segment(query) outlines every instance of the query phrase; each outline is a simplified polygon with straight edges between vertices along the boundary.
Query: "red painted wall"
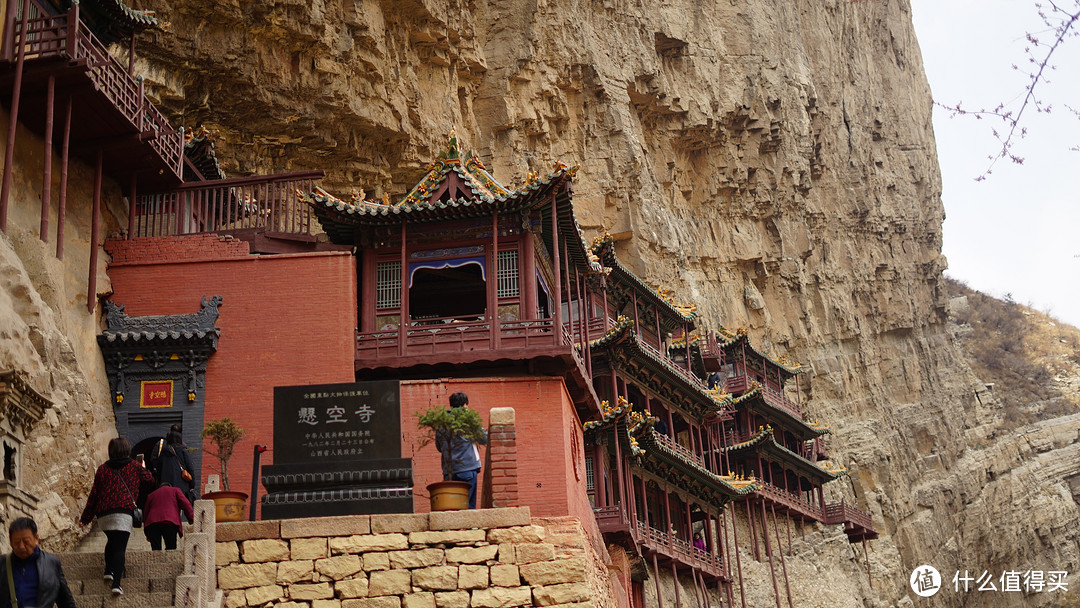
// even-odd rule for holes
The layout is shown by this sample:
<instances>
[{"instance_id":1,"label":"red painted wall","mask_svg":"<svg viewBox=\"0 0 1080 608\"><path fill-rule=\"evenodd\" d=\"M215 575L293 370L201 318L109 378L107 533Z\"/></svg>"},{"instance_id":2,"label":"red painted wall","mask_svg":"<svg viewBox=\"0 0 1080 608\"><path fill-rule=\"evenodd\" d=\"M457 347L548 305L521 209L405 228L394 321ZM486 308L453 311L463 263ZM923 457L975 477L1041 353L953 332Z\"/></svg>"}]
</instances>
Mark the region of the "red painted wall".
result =
<instances>
[{"instance_id":1,"label":"red painted wall","mask_svg":"<svg viewBox=\"0 0 1080 608\"><path fill-rule=\"evenodd\" d=\"M196 311L202 296L223 295L217 326L222 330L217 352L208 361L204 411L207 420L228 416L246 431L230 463L231 488L250 492L254 444L272 445L273 434L273 386L349 382L354 380L356 305L356 258L345 252L290 254L267 256L248 255L247 244L211 235L192 236L108 241L106 248L114 258L108 269L114 290L113 301L125 305L127 314L135 316L190 313ZM273 450L263 454L262 464L273 464ZM201 483L211 471L204 463Z\"/></svg>"},{"instance_id":2,"label":"red painted wall","mask_svg":"<svg viewBox=\"0 0 1080 608\"><path fill-rule=\"evenodd\" d=\"M417 449L416 413L432 406L448 407L449 395L461 391L469 395L470 407L477 410L487 425L490 409L497 407L514 407L516 414L516 428L519 506L530 506L533 516L575 516L580 518L589 531L595 530L596 524L586 492L585 470L581 425L562 379L557 377L504 377L469 379L441 379L403 382L401 390L402 430L402 454L413 458L415 510L422 513L429 510L427 484L441 480L439 455L433 444Z\"/></svg>"}]
</instances>

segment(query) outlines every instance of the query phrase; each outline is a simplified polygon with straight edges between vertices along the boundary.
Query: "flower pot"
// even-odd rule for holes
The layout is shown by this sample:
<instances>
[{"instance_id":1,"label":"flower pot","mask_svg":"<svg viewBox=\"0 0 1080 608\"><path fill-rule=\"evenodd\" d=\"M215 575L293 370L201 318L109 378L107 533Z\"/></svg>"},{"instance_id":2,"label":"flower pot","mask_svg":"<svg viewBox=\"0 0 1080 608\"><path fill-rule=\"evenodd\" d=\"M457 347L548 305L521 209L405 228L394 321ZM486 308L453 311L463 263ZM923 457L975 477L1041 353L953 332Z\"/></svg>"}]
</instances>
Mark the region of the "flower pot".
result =
<instances>
[{"instance_id":1,"label":"flower pot","mask_svg":"<svg viewBox=\"0 0 1080 608\"><path fill-rule=\"evenodd\" d=\"M442 481L427 485L431 503L431 511L467 510L469 505L469 500L470 483L458 481Z\"/></svg>"},{"instance_id":2,"label":"flower pot","mask_svg":"<svg viewBox=\"0 0 1080 608\"><path fill-rule=\"evenodd\" d=\"M246 493L234 491L218 491L204 494L201 498L213 500L215 504L217 522L229 522L244 521L245 517L245 504L248 496Z\"/></svg>"}]
</instances>

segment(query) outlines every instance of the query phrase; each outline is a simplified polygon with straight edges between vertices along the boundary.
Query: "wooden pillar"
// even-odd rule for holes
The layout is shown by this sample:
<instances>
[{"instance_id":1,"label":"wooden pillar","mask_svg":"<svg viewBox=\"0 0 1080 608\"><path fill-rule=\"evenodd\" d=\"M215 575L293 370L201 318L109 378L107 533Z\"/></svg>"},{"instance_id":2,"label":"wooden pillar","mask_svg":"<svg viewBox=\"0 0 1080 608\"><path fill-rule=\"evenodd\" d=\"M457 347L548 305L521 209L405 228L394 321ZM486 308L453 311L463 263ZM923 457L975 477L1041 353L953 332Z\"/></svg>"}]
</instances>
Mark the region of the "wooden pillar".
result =
<instances>
[{"instance_id":1,"label":"wooden pillar","mask_svg":"<svg viewBox=\"0 0 1080 608\"><path fill-rule=\"evenodd\" d=\"M637 298L637 294L635 290L631 290L633 307L633 318L635 327L635 331L640 332L641 331L640 326L638 309Z\"/></svg>"},{"instance_id":2,"label":"wooden pillar","mask_svg":"<svg viewBox=\"0 0 1080 608\"><path fill-rule=\"evenodd\" d=\"M554 344L557 346L562 344L562 323L561 304L562 300L561 281L561 264L559 240L556 193L553 191L551 202L551 224L553 256L554 284L552 288L554 292L553 315L554 322L553 335Z\"/></svg>"},{"instance_id":3,"label":"wooden pillar","mask_svg":"<svg viewBox=\"0 0 1080 608\"><path fill-rule=\"evenodd\" d=\"M651 522L651 518L649 516L648 504L647 495L647 486L644 478L641 478L641 487L642 489L641 494L643 502L644 522L647 527L654 527Z\"/></svg>"},{"instance_id":4,"label":"wooden pillar","mask_svg":"<svg viewBox=\"0 0 1080 608\"><path fill-rule=\"evenodd\" d=\"M489 280L487 284L488 307L489 311L488 315L490 328L489 345L493 351L498 349L501 324L498 314L498 290L499 254L498 231L498 213L496 209L492 216L492 252L490 258Z\"/></svg>"},{"instance_id":5,"label":"wooden pillar","mask_svg":"<svg viewBox=\"0 0 1080 608\"><path fill-rule=\"evenodd\" d=\"M133 238L137 205L137 174L133 172L130 178L129 193L129 212L127 237L129 240Z\"/></svg>"},{"instance_id":6,"label":"wooden pillar","mask_svg":"<svg viewBox=\"0 0 1080 608\"><path fill-rule=\"evenodd\" d=\"M135 47L135 34L133 30L129 40L129 56L128 71L129 75L134 75Z\"/></svg>"},{"instance_id":7,"label":"wooden pillar","mask_svg":"<svg viewBox=\"0 0 1080 608\"><path fill-rule=\"evenodd\" d=\"M663 337L661 333L661 328L659 310L659 306L654 306L654 313L655 327L657 338L657 343L656 345L657 349L666 354L663 344Z\"/></svg>"},{"instance_id":8,"label":"wooden pillar","mask_svg":"<svg viewBox=\"0 0 1080 608\"><path fill-rule=\"evenodd\" d=\"M530 229L523 232L521 239L521 255L523 262L523 267L520 277L522 284L523 301L522 306L522 320L533 320L538 317L537 308L537 302L538 298L536 285L537 281L534 236Z\"/></svg>"},{"instance_id":9,"label":"wooden pillar","mask_svg":"<svg viewBox=\"0 0 1080 608\"><path fill-rule=\"evenodd\" d=\"M398 328L398 356L404 356L407 352L407 343L410 323L409 318L409 303L408 299L410 276L407 255L407 222L402 220L400 236L401 240L400 255L400 288L401 292L400 313L400 320Z\"/></svg>"},{"instance_id":10,"label":"wooden pillar","mask_svg":"<svg viewBox=\"0 0 1080 608\"><path fill-rule=\"evenodd\" d=\"M659 575L658 562L656 553L654 552L652 557L653 561L654 574L654 578L656 589L658 605L658 608L664 608L664 603L662 597Z\"/></svg>"},{"instance_id":11,"label":"wooden pillar","mask_svg":"<svg viewBox=\"0 0 1080 608\"><path fill-rule=\"evenodd\" d=\"M761 509L761 531L769 564L771 576L776 602L777 608L781 607L778 585L772 554L771 545L769 539L767 527L767 518L764 500L760 501Z\"/></svg>"},{"instance_id":12,"label":"wooden pillar","mask_svg":"<svg viewBox=\"0 0 1080 608\"><path fill-rule=\"evenodd\" d=\"M682 608L682 604L681 595L680 585L677 576L677 569L676 562L673 558L670 563L673 576L674 588L675 589L676 605L677 607Z\"/></svg>"},{"instance_id":13,"label":"wooden pillar","mask_svg":"<svg viewBox=\"0 0 1080 608\"><path fill-rule=\"evenodd\" d=\"M868 547L866 543L866 538L863 536L862 541L866 563L868 581L870 588L873 588L868 554Z\"/></svg>"},{"instance_id":14,"label":"wooden pillar","mask_svg":"<svg viewBox=\"0 0 1080 608\"><path fill-rule=\"evenodd\" d=\"M358 267L360 274L358 282L359 294L358 310L359 314L359 326L361 332L372 332L381 329L376 326L376 314L377 306L376 283L377 279L376 274L377 263L375 249L368 247L360 248L359 254Z\"/></svg>"},{"instance_id":15,"label":"wooden pillar","mask_svg":"<svg viewBox=\"0 0 1080 608\"><path fill-rule=\"evenodd\" d=\"M786 569L786 562L780 537L778 524L775 509L775 502L771 506L775 533L779 550L779 554L785 583L785 587L789 608L794 608L791 593L790 585L788 575Z\"/></svg>"},{"instance_id":16,"label":"wooden pillar","mask_svg":"<svg viewBox=\"0 0 1080 608\"><path fill-rule=\"evenodd\" d=\"M68 175L70 132L73 100L69 94L65 106L65 119L61 147L60 190L58 200L57 235L56 256L62 261L64 252L64 237L66 214L66 204Z\"/></svg>"},{"instance_id":17,"label":"wooden pillar","mask_svg":"<svg viewBox=\"0 0 1080 608\"><path fill-rule=\"evenodd\" d=\"M674 546L673 529L673 524L671 516L670 501L670 495L667 489L663 488L666 529L665 532L668 537L668 544L672 547Z\"/></svg>"},{"instance_id":18,"label":"wooden pillar","mask_svg":"<svg viewBox=\"0 0 1080 608\"><path fill-rule=\"evenodd\" d=\"M564 239L563 246L563 251L564 279L566 292L567 306L567 315L566 324L567 328L566 333L569 333L571 337L571 346L573 346L573 342L572 338L573 334L573 308L571 304L571 299L573 295L570 280L570 258L568 252L567 242Z\"/></svg>"},{"instance_id":19,"label":"wooden pillar","mask_svg":"<svg viewBox=\"0 0 1080 608\"><path fill-rule=\"evenodd\" d=\"M43 242L48 242L49 218L51 207L51 195L54 115L55 95L55 76L50 73L47 82L46 110L44 142L44 173L42 190L41 213L39 236Z\"/></svg>"},{"instance_id":20,"label":"wooden pillar","mask_svg":"<svg viewBox=\"0 0 1080 608\"><path fill-rule=\"evenodd\" d=\"M748 500L746 503L747 515L747 520L750 534L750 538L753 548L753 553L755 561L761 561L760 551L757 536L756 527L754 523L754 517L752 507L752 501Z\"/></svg>"},{"instance_id":21,"label":"wooden pillar","mask_svg":"<svg viewBox=\"0 0 1080 608\"><path fill-rule=\"evenodd\" d=\"M101 189L102 185L103 154L100 148L97 153L94 185L91 227L90 254L87 299L88 297L87 308L88 312L93 313L96 306L96 287L97 277L98 243L100 227Z\"/></svg>"},{"instance_id":22,"label":"wooden pillar","mask_svg":"<svg viewBox=\"0 0 1080 608\"><path fill-rule=\"evenodd\" d=\"M731 503L731 518L733 538L733 544L730 550L735 554L740 590L740 595L742 608L747 608L743 576L741 565L741 558L738 547L737 523L735 519L735 503Z\"/></svg>"},{"instance_id":23,"label":"wooden pillar","mask_svg":"<svg viewBox=\"0 0 1080 608\"><path fill-rule=\"evenodd\" d=\"M29 0L23 0L21 17L19 21L19 41L14 78L4 162L4 171L0 188L0 232L7 232L7 225L8 205L13 169L13 161L16 131L18 126L18 117L27 40L27 29L29 6ZM14 27L14 19L8 22L8 27ZM10 6L17 0L8 0Z\"/></svg>"}]
</instances>

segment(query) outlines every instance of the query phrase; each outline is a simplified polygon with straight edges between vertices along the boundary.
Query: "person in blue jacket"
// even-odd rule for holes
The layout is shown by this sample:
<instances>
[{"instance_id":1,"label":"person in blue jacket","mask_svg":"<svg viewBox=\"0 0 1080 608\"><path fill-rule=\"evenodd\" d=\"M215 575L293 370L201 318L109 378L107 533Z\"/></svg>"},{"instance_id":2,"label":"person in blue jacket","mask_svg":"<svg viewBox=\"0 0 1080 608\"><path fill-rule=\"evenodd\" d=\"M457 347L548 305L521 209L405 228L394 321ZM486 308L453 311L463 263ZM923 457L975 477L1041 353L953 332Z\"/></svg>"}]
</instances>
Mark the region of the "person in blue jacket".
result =
<instances>
[{"instance_id":1,"label":"person in blue jacket","mask_svg":"<svg viewBox=\"0 0 1080 608\"><path fill-rule=\"evenodd\" d=\"M445 453L449 450L451 457L451 471L444 471L444 476L449 475L449 480L466 482L470 484L469 499L469 509L476 509L476 497L477 481L481 467L480 454L476 443L460 436L451 436L447 434L436 434L436 446L440 453ZM467 407L469 402L467 394L458 391L449 397L450 408ZM485 430L479 444L487 444L487 434Z\"/></svg>"},{"instance_id":2,"label":"person in blue jacket","mask_svg":"<svg viewBox=\"0 0 1080 608\"><path fill-rule=\"evenodd\" d=\"M3 572L0 576L0 608L51 608L55 605L61 608L76 608L74 598L67 584L59 558L43 551L38 546L39 540L36 522L28 517L19 517L9 525L9 541L13 552L2 557Z\"/></svg>"}]
</instances>

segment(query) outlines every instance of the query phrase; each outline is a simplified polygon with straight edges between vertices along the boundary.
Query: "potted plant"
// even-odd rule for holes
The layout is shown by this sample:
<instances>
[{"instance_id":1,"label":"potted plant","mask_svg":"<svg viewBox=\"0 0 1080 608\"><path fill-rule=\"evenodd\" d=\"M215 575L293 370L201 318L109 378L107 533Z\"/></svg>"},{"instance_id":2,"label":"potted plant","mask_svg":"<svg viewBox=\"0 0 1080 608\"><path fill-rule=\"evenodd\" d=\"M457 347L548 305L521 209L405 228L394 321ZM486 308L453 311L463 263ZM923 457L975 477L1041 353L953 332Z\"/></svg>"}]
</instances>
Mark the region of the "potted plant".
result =
<instances>
[{"instance_id":1,"label":"potted plant","mask_svg":"<svg viewBox=\"0 0 1080 608\"><path fill-rule=\"evenodd\" d=\"M208 455L216 457L218 461L218 467L209 466L220 473L221 481L221 491L205 493L202 498L210 499L215 502L217 521L242 521L244 517L244 507L248 494L230 491L228 465L236 445L243 437L244 431L229 418L225 417L205 423L201 436L204 441L204 450Z\"/></svg>"},{"instance_id":2,"label":"potted plant","mask_svg":"<svg viewBox=\"0 0 1080 608\"><path fill-rule=\"evenodd\" d=\"M418 425L422 432L418 443L421 448L433 442L440 448L443 481L427 485L430 496L432 511L463 510L468 508L470 483L452 480L453 461L449 443L454 436L479 443L485 435L483 424L478 412L467 407L445 408L433 405L430 409L417 413Z\"/></svg>"}]
</instances>

